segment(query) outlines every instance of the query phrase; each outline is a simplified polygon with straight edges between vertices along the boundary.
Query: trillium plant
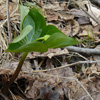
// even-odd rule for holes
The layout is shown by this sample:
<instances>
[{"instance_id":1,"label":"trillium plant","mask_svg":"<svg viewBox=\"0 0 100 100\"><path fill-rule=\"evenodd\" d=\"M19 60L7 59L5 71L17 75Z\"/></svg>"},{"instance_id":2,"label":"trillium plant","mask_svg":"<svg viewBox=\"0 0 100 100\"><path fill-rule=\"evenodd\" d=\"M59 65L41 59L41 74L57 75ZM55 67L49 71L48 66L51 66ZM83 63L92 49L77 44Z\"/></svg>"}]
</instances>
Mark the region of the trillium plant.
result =
<instances>
[{"instance_id":1,"label":"trillium plant","mask_svg":"<svg viewBox=\"0 0 100 100\"><path fill-rule=\"evenodd\" d=\"M80 42L75 39L76 38L66 36L66 35L59 30L59 29L52 25L46 25L46 23L45 19L42 15L37 9L33 8L29 8L25 6L19 5L20 11L21 22L20 29L21 32L20 35L13 40L11 44L10 42L8 49L7 48L6 52L16 52L14 53L22 52L23 54L21 60L20 60L18 65L15 71L15 72L11 78L11 79L7 84L7 85L4 90L5 94L6 93L11 85L17 77L20 71L24 61L28 53L33 51L38 52L46 52L49 50L47 49L54 48L61 48L67 46L74 45L79 43Z\"/></svg>"}]
</instances>

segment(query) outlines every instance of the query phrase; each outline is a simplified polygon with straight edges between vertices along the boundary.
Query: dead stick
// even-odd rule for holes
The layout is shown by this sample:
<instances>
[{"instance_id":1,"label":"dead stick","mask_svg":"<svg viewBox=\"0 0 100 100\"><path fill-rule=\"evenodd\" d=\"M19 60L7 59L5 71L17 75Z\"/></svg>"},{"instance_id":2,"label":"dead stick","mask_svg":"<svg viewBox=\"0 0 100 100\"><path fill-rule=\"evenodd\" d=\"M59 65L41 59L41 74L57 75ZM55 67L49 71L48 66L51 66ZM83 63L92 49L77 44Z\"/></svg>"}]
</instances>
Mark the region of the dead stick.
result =
<instances>
[{"instance_id":1,"label":"dead stick","mask_svg":"<svg viewBox=\"0 0 100 100\"><path fill-rule=\"evenodd\" d=\"M9 0L6 1L7 13L7 18L8 30L9 38L9 42L11 42L11 30L10 25L10 21L9 8Z\"/></svg>"},{"instance_id":2,"label":"dead stick","mask_svg":"<svg viewBox=\"0 0 100 100\"><path fill-rule=\"evenodd\" d=\"M95 63L100 62L100 60L93 61L87 60L89 61L80 61L73 63L65 65L55 68L42 70L36 70L32 72L34 73L39 72L43 72L52 71L65 68L68 67L75 66L73 65L83 64L88 63L86 64L91 64Z\"/></svg>"},{"instance_id":3,"label":"dead stick","mask_svg":"<svg viewBox=\"0 0 100 100\"><path fill-rule=\"evenodd\" d=\"M72 46L70 46L66 47L67 50L76 52L80 53L91 54L96 54L100 55L100 49L96 49L84 48Z\"/></svg>"}]
</instances>

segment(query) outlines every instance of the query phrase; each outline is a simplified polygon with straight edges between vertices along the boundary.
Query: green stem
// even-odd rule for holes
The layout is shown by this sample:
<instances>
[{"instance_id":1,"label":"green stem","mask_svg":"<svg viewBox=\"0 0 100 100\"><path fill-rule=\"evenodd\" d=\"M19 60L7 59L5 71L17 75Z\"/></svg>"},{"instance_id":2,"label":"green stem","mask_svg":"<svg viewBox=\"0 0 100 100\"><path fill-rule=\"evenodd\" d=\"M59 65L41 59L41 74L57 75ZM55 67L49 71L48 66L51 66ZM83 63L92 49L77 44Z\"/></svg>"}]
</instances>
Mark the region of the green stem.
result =
<instances>
[{"instance_id":1,"label":"green stem","mask_svg":"<svg viewBox=\"0 0 100 100\"><path fill-rule=\"evenodd\" d=\"M5 86L4 90L4 94L7 94L8 90L13 82L14 82L18 75L21 70L23 64L26 57L28 53L29 52L25 52L22 56L20 61L12 77L11 78L11 79L7 85Z\"/></svg>"}]
</instances>

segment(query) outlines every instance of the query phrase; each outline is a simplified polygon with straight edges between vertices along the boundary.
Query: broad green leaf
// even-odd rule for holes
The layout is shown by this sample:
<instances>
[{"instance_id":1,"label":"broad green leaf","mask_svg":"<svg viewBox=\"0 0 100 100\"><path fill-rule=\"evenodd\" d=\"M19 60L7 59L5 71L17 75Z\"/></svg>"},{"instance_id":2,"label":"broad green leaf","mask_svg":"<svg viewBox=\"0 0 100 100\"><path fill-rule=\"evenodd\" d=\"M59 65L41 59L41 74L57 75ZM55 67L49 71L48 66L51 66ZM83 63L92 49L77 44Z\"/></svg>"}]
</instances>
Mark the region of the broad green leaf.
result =
<instances>
[{"instance_id":1,"label":"broad green leaf","mask_svg":"<svg viewBox=\"0 0 100 100\"><path fill-rule=\"evenodd\" d=\"M46 23L44 18L38 11L34 9L30 9L30 11L28 15L26 17L23 23L23 28L26 27L26 26L31 24L33 26L33 30L29 33L27 37L29 43L30 42L31 42L38 38L39 38L43 28L46 26Z\"/></svg>"},{"instance_id":2,"label":"broad green leaf","mask_svg":"<svg viewBox=\"0 0 100 100\"><path fill-rule=\"evenodd\" d=\"M21 26L21 31L22 29L22 24L24 19L29 12L29 9L27 7L20 5L19 6L20 10L20 14Z\"/></svg>"},{"instance_id":3,"label":"broad green leaf","mask_svg":"<svg viewBox=\"0 0 100 100\"><path fill-rule=\"evenodd\" d=\"M20 41L27 36L32 29L32 26L31 25L27 25L22 31L20 35L13 40L13 43L19 42Z\"/></svg>"},{"instance_id":4,"label":"broad green leaf","mask_svg":"<svg viewBox=\"0 0 100 100\"><path fill-rule=\"evenodd\" d=\"M46 22L43 16L39 13L37 9L33 8L30 9L26 7L22 6L20 6L21 18L21 34L16 38L14 40L11 44L10 42L8 49L5 51L10 52L29 52L34 51L41 52L45 52L50 48L58 48L67 46L72 45L78 44L79 43L76 39L69 37L62 33L59 29L52 25L47 25L46 27ZM24 10L26 10L25 13L24 15Z\"/></svg>"},{"instance_id":5,"label":"broad green leaf","mask_svg":"<svg viewBox=\"0 0 100 100\"><path fill-rule=\"evenodd\" d=\"M46 35L51 35L57 32L61 32L59 29L52 25L48 25L44 28L43 29L41 33L40 37L42 37Z\"/></svg>"},{"instance_id":6,"label":"broad green leaf","mask_svg":"<svg viewBox=\"0 0 100 100\"><path fill-rule=\"evenodd\" d=\"M32 16L27 15L23 23L22 29L23 27L23 30L26 26L31 25L33 28L32 29L25 38L25 41L26 39L29 44L31 42L33 37L34 37L35 31L35 23L31 17Z\"/></svg>"},{"instance_id":7,"label":"broad green leaf","mask_svg":"<svg viewBox=\"0 0 100 100\"><path fill-rule=\"evenodd\" d=\"M60 32L57 32L53 34L47 39L48 40L44 42L47 46L49 48L59 48L72 45L78 44L79 42L75 39L71 37L69 37L64 34Z\"/></svg>"},{"instance_id":8,"label":"broad green leaf","mask_svg":"<svg viewBox=\"0 0 100 100\"><path fill-rule=\"evenodd\" d=\"M48 35L46 34L51 35L44 43L46 44L48 48L59 48L72 45L76 45L77 44L81 42L79 42L75 39L71 37L69 37L62 33L59 29L52 25L47 25L49 26L46 26L43 30L41 34L41 36Z\"/></svg>"},{"instance_id":9,"label":"broad green leaf","mask_svg":"<svg viewBox=\"0 0 100 100\"><path fill-rule=\"evenodd\" d=\"M34 51L39 52L46 52L48 49L46 45L41 42L35 42L26 44L22 46L21 46L19 42L17 43L10 43L9 46L9 48L5 51L10 52L30 52Z\"/></svg>"}]
</instances>

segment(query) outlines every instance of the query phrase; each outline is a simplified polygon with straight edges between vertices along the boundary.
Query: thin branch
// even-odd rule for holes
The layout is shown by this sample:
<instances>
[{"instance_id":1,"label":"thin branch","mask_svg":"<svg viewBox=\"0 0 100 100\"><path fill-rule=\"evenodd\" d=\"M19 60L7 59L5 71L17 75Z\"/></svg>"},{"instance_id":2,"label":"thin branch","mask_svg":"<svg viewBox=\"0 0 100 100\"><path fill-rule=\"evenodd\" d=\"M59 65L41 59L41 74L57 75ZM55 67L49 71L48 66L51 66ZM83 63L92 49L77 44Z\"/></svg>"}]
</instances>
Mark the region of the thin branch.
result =
<instances>
[{"instance_id":1,"label":"thin branch","mask_svg":"<svg viewBox=\"0 0 100 100\"><path fill-rule=\"evenodd\" d=\"M76 52L88 54L96 54L100 55L100 49L96 49L84 48L72 46L68 46L67 48L66 46L67 50Z\"/></svg>"},{"instance_id":2,"label":"thin branch","mask_svg":"<svg viewBox=\"0 0 100 100\"><path fill-rule=\"evenodd\" d=\"M86 64L84 63L91 64L95 63L100 62L100 60L92 61L88 60L90 61L80 61L70 64L65 65L55 68L42 70L37 70L33 71L33 73L40 72L42 72L53 71L56 70L61 69L72 66L80 64Z\"/></svg>"},{"instance_id":3,"label":"thin branch","mask_svg":"<svg viewBox=\"0 0 100 100\"><path fill-rule=\"evenodd\" d=\"M12 38L11 37L11 29L10 24L10 20L9 7L9 0L6 1L7 13L7 18L8 30L9 37L9 41L10 43Z\"/></svg>"},{"instance_id":4,"label":"thin branch","mask_svg":"<svg viewBox=\"0 0 100 100\"><path fill-rule=\"evenodd\" d=\"M0 97L4 100L9 100L5 95L0 92Z\"/></svg>"}]
</instances>

